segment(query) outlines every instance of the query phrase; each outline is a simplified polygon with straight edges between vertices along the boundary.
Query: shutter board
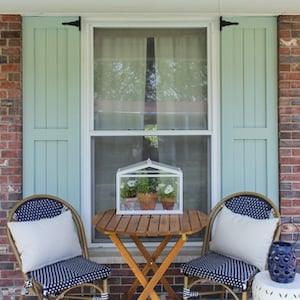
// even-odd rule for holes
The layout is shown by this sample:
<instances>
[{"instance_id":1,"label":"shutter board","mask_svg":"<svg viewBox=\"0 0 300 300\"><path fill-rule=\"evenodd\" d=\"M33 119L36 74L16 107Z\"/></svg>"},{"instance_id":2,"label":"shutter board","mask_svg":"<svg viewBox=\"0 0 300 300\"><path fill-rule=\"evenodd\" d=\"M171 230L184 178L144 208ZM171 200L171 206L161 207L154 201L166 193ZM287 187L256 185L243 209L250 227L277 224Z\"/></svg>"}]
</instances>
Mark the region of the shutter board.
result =
<instances>
[{"instance_id":1,"label":"shutter board","mask_svg":"<svg viewBox=\"0 0 300 300\"><path fill-rule=\"evenodd\" d=\"M80 206L80 33L77 28L62 25L62 22L67 22L75 18L53 17L23 17L23 88L24 92L23 111L23 159L24 163L23 170L23 196L32 194L45 193L56 195L70 201L78 210Z\"/></svg>"},{"instance_id":2,"label":"shutter board","mask_svg":"<svg viewBox=\"0 0 300 300\"><path fill-rule=\"evenodd\" d=\"M278 181L277 108L277 48L276 17L246 17L244 18L226 18L226 20L240 23L239 25L226 27L221 31L221 77L222 93L221 97L222 137L222 196L239 191L255 191L266 195L278 204Z\"/></svg>"}]
</instances>

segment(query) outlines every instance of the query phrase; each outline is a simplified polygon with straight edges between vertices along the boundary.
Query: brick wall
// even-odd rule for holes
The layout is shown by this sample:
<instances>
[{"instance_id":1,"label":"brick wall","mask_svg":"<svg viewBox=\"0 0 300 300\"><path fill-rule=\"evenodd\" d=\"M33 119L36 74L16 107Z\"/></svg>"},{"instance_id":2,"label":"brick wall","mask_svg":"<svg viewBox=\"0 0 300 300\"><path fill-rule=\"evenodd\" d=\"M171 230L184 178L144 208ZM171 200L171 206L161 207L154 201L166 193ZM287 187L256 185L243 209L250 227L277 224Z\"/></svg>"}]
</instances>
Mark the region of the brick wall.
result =
<instances>
[{"instance_id":1,"label":"brick wall","mask_svg":"<svg viewBox=\"0 0 300 300\"><path fill-rule=\"evenodd\" d=\"M16 264L8 244L5 231L5 225L7 214L14 203L21 199L22 164L21 160L22 146L22 122L21 67L21 16L0 15L0 150L0 277L0 300L15 300L20 293L20 288L22 284L21 272L15 271ZM280 198L282 216L288 221L292 218L293 222L300 224L300 83L300 16L281 16L278 20L279 59L279 123L280 145L279 149L280 157L279 161L280 169ZM126 265L112 265L112 275L109 281L111 292L111 300L120 299L120 292L134 281L134 276ZM179 265L172 265L167 276L175 290L179 291L182 285L182 277L179 272ZM294 227L285 227L283 231L283 238L289 240L296 239L296 233ZM298 247L298 257L300 257L300 241ZM162 287L158 286L159 292Z\"/></svg>"},{"instance_id":2,"label":"brick wall","mask_svg":"<svg viewBox=\"0 0 300 300\"><path fill-rule=\"evenodd\" d=\"M279 68L278 66L279 78L279 148L280 182L280 207L283 221L291 221L296 224L300 224L300 16L280 16L278 19ZM292 226L284 226L281 239L293 241L297 239L297 230ZM300 257L300 243L297 244L297 257Z\"/></svg>"},{"instance_id":3,"label":"brick wall","mask_svg":"<svg viewBox=\"0 0 300 300\"><path fill-rule=\"evenodd\" d=\"M127 265L121 264L111 265L112 269L112 273L110 279L109 277L110 300L118 300L122 299L122 295L129 289L135 280L135 276L131 270ZM168 269L166 273L166 277L175 292L179 293L182 292L183 281L183 277L180 271L180 264L172 264ZM162 285L158 284L155 289L158 294L161 295L165 294L167 296ZM141 287L138 287L137 293L141 292ZM141 269L145 265L140 265ZM137 294L133 297L136 298ZM151 277L151 272L149 274Z\"/></svg>"},{"instance_id":4,"label":"brick wall","mask_svg":"<svg viewBox=\"0 0 300 300\"><path fill-rule=\"evenodd\" d=\"M5 225L8 212L14 203L21 199L22 165L22 110L21 81L22 77L21 70L21 17L12 15L4 15L0 17L0 208L0 299L5 300L15 299L11 295L17 295L20 291L20 287L22 283L20 272L15 271L16 267L15 261L11 251L8 246L8 242L6 236Z\"/></svg>"}]
</instances>

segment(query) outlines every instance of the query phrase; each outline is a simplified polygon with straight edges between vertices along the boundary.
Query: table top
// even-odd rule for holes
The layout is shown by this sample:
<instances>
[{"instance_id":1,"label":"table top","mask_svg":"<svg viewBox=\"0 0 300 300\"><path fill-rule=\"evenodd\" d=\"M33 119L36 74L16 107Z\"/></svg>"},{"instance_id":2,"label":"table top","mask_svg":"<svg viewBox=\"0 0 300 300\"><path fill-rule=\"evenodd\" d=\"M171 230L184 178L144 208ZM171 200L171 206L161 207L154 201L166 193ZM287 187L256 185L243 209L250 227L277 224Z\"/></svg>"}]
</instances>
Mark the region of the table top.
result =
<instances>
[{"instance_id":1,"label":"table top","mask_svg":"<svg viewBox=\"0 0 300 300\"><path fill-rule=\"evenodd\" d=\"M180 235L184 234L189 235L198 232L208 224L208 216L203 212L195 210L186 210L181 214L145 214L141 215L137 214L127 215L117 215L115 209L97 213L93 218L93 224L96 229L106 234L110 234L112 233L129 236L153 237L171 235Z\"/></svg>"}]
</instances>

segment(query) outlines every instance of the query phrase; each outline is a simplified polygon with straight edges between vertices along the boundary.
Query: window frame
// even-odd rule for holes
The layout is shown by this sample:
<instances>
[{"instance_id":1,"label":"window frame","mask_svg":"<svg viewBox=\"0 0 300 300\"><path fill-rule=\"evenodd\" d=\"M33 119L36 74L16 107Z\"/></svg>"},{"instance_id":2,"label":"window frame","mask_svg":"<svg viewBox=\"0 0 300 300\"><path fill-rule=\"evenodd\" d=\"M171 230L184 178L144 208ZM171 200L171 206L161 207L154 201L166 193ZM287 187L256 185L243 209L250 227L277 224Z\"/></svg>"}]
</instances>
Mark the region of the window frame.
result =
<instances>
[{"instance_id":1,"label":"window frame","mask_svg":"<svg viewBox=\"0 0 300 300\"><path fill-rule=\"evenodd\" d=\"M207 27L208 67L208 103L208 130L194 130L196 135L211 135L211 201L210 206L212 207L217 203L220 198L221 193L220 150L220 95L219 88L220 84L219 38L219 19L215 17L208 18L200 15L152 15L128 14L120 16L106 15L103 14L96 17L90 17L82 18L81 31L81 95L81 185L81 215L85 228L89 247L99 247L99 243L92 243L92 234L93 230L92 221L92 196L91 141L91 136L99 136L112 135L106 131L99 132L91 130L93 127L93 118L88 118L92 114L93 102L93 76L90 70L93 65L93 27L112 28L178 28ZM102 243L100 247L112 247L112 243ZM127 131L116 131L116 135L128 133ZM161 134L169 134L168 130L162 130ZM187 130L179 130L182 135L186 134ZM188 242L188 244L198 244L201 242ZM150 131L148 135L154 135Z\"/></svg>"}]
</instances>

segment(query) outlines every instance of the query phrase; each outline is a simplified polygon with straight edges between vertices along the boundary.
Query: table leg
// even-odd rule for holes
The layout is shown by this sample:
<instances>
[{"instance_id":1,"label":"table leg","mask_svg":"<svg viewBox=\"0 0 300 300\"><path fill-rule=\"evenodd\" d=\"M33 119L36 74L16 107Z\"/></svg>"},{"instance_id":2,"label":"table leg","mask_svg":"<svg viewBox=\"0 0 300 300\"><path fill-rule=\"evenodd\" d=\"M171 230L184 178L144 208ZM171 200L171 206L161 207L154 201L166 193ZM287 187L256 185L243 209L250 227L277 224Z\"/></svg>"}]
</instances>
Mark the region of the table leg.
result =
<instances>
[{"instance_id":1,"label":"table leg","mask_svg":"<svg viewBox=\"0 0 300 300\"><path fill-rule=\"evenodd\" d=\"M120 239L115 233L111 233L109 236L112 241L120 251L121 254L135 275L143 287L146 288L148 281L147 279L138 266L129 252ZM153 300L158 300L160 299L152 287L152 291L148 291L147 295Z\"/></svg>"},{"instance_id":2,"label":"table leg","mask_svg":"<svg viewBox=\"0 0 300 300\"><path fill-rule=\"evenodd\" d=\"M137 247L143 255L146 261L146 264L142 271L143 275L147 275L149 271L154 268L151 267L156 260L160 255L163 250L171 239L171 236L167 236L162 240L160 244L151 256L142 243L139 239L139 238L135 236L131 236L131 238L135 243ZM134 293L140 284L139 280L137 278L129 290L128 289L127 296L130 300L131 298L129 297L133 296Z\"/></svg>"},{"instance_id":3,"label":"table leg","mask_svg":"<svg viewBox=\"0 0 300 300\"><path fill-rule=\"evenodd\" d=\"M140 251L143 255L146 260L147 263L142 272L146 276L151 269L155 274L159 268L157 264L156 265L156 260L160 255L167 245L171 239L171 236L166 236L161 242L152 255L151 255L142 243L136 236L132 236L131 238L135 243ZM167 280L164 276L162 276L159 281L163 284L165 288L168 293L172 298L172 299L176 299L178 298L175 292L172 288ZM129 295L133 295L134 291L135 291L139 284L138 280L136 280L128 292Z\"/></svg>"},{"instance_id":4,"label":"table leg","mask_svg":"<svg viewBox=\"0 0 300 300\"><path fill-rule=\"evenodd\" d=\"M148 296L152 293L155 286L158 282L163 276L167 269L170 265L179 252L186 240L186 235L181 235L183 236L180 236L175 244L172 249L171 249L162 263L156 271L151 279L148 283L144 288L143 292L141 294L138 299L141 300L146 300ZM177 295L176 298L178 298Z\"/></svg>"}]
</instances>

